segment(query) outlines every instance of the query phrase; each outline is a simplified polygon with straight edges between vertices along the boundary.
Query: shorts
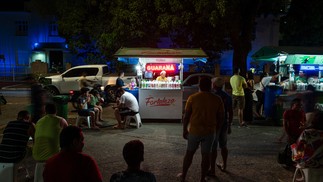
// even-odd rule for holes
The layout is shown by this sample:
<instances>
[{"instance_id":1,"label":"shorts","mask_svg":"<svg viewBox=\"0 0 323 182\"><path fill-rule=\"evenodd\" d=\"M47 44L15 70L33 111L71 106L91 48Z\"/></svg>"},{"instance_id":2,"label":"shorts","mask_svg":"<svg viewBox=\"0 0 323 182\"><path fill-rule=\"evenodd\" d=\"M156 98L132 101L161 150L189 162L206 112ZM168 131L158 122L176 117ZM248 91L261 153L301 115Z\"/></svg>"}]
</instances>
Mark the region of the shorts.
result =
<instances>
[{"instance_id":1,"label":"shorts","mask_svg":"<svg viewBox=\"0 0 323 182\"><path fill-rule=\"evenodd\" d=\"M94 112L94 108L89 108L91 109L83 109L78 111L78 115L81 116L90 116L90 112Z\"/></svg>"},{"instance_id":2,"label":"shorts","mask_svg":"<svg viewBox=\"0 0 323 182\"><path fill-rule=\"evenodd\" d=\"M222 148L220 149L227 147L227 137L228 133L227 135L228 129L228 123L226 123L228 122L224 123L222 127L218 133L216 134L216 138L214 144L213 142L212 151L216 151L217 149L218 144L219 144L219 148Z\"/></svg>"},{"instance_id":3,"label":"shorts","mask_svg":"<svg viewBox=\"0 0 323 182\"><path fill-rule=\"evenodd\" d=\"M131 109L127 108L119 108L119 112L121 116L132 116L138 113L139 112L132 111Z\"/></svg>"},{"instance_id":4,"label":"shorts","mask_svg":"<svg viewBox=\"0 0 323 182\"><path fill-rule=\"evenodd\" d=\"M238 96L232 95L233 103L233 108L234 110L237 106L238 108L239 109L244 109L245 105L245 97L243 96Z\"/></svg>"},{"instance_id":5,"label":"shorts","mask_svg":"<svg viewBox=\"0 0 323 182\"><path fill-rule=\"evenodd\" d=\"M215 133L204 136L197 136L190 134L188 134L188 140L187 138L188 143L187 148L188 151L195 152L198 148L201 143L201 153L211 153L213 143L215 139L216 138Z\"/></svg>"}]
</instances>

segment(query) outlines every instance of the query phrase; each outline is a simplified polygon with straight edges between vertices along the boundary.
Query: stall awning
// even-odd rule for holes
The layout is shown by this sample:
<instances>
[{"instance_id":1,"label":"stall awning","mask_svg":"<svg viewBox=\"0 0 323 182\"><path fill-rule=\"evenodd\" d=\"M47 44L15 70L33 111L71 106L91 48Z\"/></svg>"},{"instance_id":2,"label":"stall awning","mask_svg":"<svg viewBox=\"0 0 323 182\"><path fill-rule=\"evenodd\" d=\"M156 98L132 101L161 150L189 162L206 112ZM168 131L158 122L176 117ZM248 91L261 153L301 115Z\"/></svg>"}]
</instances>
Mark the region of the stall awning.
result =
<instances>
[{"instance_id":1,"label":"stall awning","mask_svg":"<svg viewBox=\"0 0 323 182\"><path fill-rule=\"evenodd\" d=\"M298 54L299 55L323 55L323 47L312 47L294 46L265 46L263 47L251 56L254 60L259 61L277 61L277 58L282 55L288 55L288 57L292 55ZM297 63L290 63L293 64L299 64Z\"/></svg>"},{"instance_id":2,"label":"stall awning","mask_svg":"<svg viewBox=\"0 0 323 182\"><path fill-rule=\"evenodd\" d=\"M281 55L285 55L288 53L281 50L280 51L279 47L270 46L267 46L263 47L259 50L256 52L251 56L253 60L258 61L265 61L272 62L277 61L279 56Z\"/></svg>"},{"instance_id":3,"label":"stall awning","mask_svg":"<svg viewBox=\"0 0 323 182\"><path fill-rule=\"evenodd\" d=\"M120 48L115 54L116 57L148 57L155 58L162 57L169 58L167 57L178 58L206 58L207 56L205 52L201 49L167 49L149 48Z\"/></svg>"}]
</instances>

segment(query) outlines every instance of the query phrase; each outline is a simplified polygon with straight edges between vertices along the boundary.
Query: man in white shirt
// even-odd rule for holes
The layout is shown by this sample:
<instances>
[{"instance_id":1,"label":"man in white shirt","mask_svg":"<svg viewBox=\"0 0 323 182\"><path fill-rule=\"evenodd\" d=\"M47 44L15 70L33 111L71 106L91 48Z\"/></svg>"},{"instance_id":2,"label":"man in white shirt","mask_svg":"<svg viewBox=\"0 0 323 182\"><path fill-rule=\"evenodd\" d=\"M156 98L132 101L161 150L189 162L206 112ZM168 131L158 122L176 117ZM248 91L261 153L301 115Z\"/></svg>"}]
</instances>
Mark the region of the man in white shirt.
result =
<instances>
[{"instance_id":1,"label":"man in white shirt","mask_svg":"<svg viewBox=\"0 0 323 182\"><path fill-rule=\"evenodd\" d=\"M117 89L116 94L117 98L119 98L117 101L117 105L118 106L114 107L115 111L114 113L115 115L116 121L117 119L118 124L114 126L114 128L119 129L120 129L124 128L122 122L123 116L129 115L133 115L139 112L139 107L138 102L135 96L128 92L125 92L124 89L120 88Z\"/></svg>"},{"instance_id":2,"label":"man in white shirt","mask_svg":"<svg viewBox=\"0 0 323 182\"><path fill-rule=\"evenodd\" d=\"M269 85L269 83L275 81L279 75L280 74L277 74L273 76L269 76L268 73L264 72L261 76L260 79L259 86L256 92L257 97L256 112L256 113L258 117L262 117L261 110L262 107L264 103L265 95L265 87Z\"/></svg>"}]
</instances>

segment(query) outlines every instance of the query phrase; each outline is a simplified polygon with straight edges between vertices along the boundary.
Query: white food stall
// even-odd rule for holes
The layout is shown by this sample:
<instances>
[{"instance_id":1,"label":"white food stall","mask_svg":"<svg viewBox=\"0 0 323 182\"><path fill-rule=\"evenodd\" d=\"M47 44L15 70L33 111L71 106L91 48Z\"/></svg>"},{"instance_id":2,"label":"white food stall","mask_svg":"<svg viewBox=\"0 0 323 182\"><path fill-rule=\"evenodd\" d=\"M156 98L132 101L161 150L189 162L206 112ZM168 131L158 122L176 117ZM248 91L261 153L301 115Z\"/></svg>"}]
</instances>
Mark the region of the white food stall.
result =
<instances>
[{"instance_id":1,"label":"white food stall","mask_svg":"<svg viewBox=\"0 0 323 182\"><path fill-rule=\"evenodd\" d=\"M140 109L139 111L142 119L182 119L183 101L183 96L181 84L183 80L183 64L185 60L199 59L208 57L202 49L168 49L146 48L120 48L115 55L119 61L127 62L128 61L133 61L133 58L137 58L137 64L136 64L139 86L138 100ZM166 72L167 81L157 81L156 79L160 74L161 70Z\"/></svg>"}]
</instances>

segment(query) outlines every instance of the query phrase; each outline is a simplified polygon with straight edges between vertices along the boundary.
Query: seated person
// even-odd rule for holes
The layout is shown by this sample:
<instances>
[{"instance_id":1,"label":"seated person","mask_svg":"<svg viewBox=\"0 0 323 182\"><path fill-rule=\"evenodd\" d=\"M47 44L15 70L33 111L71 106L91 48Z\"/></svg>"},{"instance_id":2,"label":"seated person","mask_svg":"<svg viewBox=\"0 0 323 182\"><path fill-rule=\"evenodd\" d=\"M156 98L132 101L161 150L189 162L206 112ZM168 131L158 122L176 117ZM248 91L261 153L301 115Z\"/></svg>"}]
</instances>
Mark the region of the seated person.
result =
<instances>
[{"instance_id":1,"label":"seated person","mask_svg":"<svg viewBox=\"0 0 323 182\"><path fill-rule=\"evenodd\" d=\"M73 126L68 126L61 131L60 138L60 143L61 151L47 160L45 166L43 174L44 181L49 182L69 182L73 181L82 182L101 182L103 181L101 173L99 169L95 160L91 156L81 153L84 145L84 137L82 131L79 127Z\"/></svg>"},{"instance_id":2,"label":"seated person","mask_svg":"<svg viewBox=\"0 0 323 182\"><path fill-rule=\"evenodd\" d=\"M97 115L98 109L93 108L89 108L88 106L88 102L90 102L89 88L82 88L81 90L81 94L78 99L78 114L81 116L90 116L91 118L91 124L93 129L99 129L97 125Z\"/></svg>"},{"instance_id":3,"label":"seated person","mask_svg":"<svg viewBox=\"0 0 323 182\"><path fill-rule=\"evenodd\" d=\"M119 98L117 102L117 106L115 108L114 106L115 112L114 111L115 117L117 121L119 123L113 127L115 128L118 129L120 129L124 128L122 121L126 115L133 115L139 112L139 107L138 102L135 96L128 92L125 92L122 88L118 88L118 89L116 92L116 97Z\"/></svg>"},{"instance_id":4,"label":"seated person","mask_svg":"<svg viewBox=\"0 0 323 182\"><path fill-rule=\"evenodd\" d=\"M103 121L102 116L103 109L101 105L103 97L102 99L98 91L93 89L92 94L90 94L90 100L88 104L89 109L90 108L93 108L98 110L98 119L99 121Z\"/></svg>"},{"instance_id":5,"label":"seated person","mask_svg":"<svg viewBox=\"0 0 323 182\"><path fill-rule=\"evenodd\" d=\"M23 110L18 113L17 119L16 121L12 121L8 123L3 132L3 135L2 140L0 146L0 162L3 163L16 163L21 161L26 155L31 155L31 149L28 148L27 145L29 138L30 137L34 138L35 128L34 124L30 121L30 115L28 111L24 110Z\"/></svg>"},{"instance_id":6,"label":"seated person","mask_svg":"<svg viewBox=\"0 0 323 182\"><path fill-rule=\"evenodd\" d=\"M293 160L303 165L302 167L310 168L321 167L323 166L323 121L322 123L323 117L323 112L321 111L316 111L311 118L311 123L310 127L306 128L302 133L298 139L296 143L296 156L293 152Z\"/></svg>"},{"instance_id":7,"label":"seated person","mask_svg":"<svg viewBox=\"0 0 323 182\"><path fill-rule=\"evenodd\" d=\"M292 100L291 104L291 108L287 110L283 113L283 126L286 133L288 137L288 143L290 144L295 143L298 138L304 129L304 125L306 121L306 117L305 113L302 108L302 100L298 98L296 98Z\"/></svg>"},{"instance_id":8,"label":"seated person","mask_svg":"<svg viewBox=\"0 0 323 182\"><path fill-rule=\"evenodd\" d=\"M128 166L126 170L124 171L118 172L112 175L110 179L110 182L122 182L126 181L137 182L144 182L142 181L149 182L156 182L156 180L155 175L149 172L146 172L140 169L141 162L145 161L144 160L144 147L143 143L139 140L133 140L127 143L126 143L123 149L123 156Z\"/></svg>"},{"instance_id":9,"label":"seated person","mask_svg":"<svg viewBox=\"0 0 323 182\"><path fill-rule=\"evenodd\" d=\"M67 121L63 118L59 116L56 115L57 111L56 105L53 103L49 103L45 105L46 115L42 117L42 118L38 120L35 126L35 134L33 147L32 151L33 157L36 161L40 162L44 162L45 161L50 157L59 152L59 136L62 129L68 126L68 125Z\"/></svg>"},{"instance_id":10,"label":"seated person","mask_svg":"<svg viewBox=\"0 0 323 182\"><path fill-rule=\"evenodd\" d=\"M166 71L162 70L164 71L161 71L160 76L158 76L156 80L159 81L164 81L164 82L168 81L166 77Z\"/></svg>"}]
</instances>

